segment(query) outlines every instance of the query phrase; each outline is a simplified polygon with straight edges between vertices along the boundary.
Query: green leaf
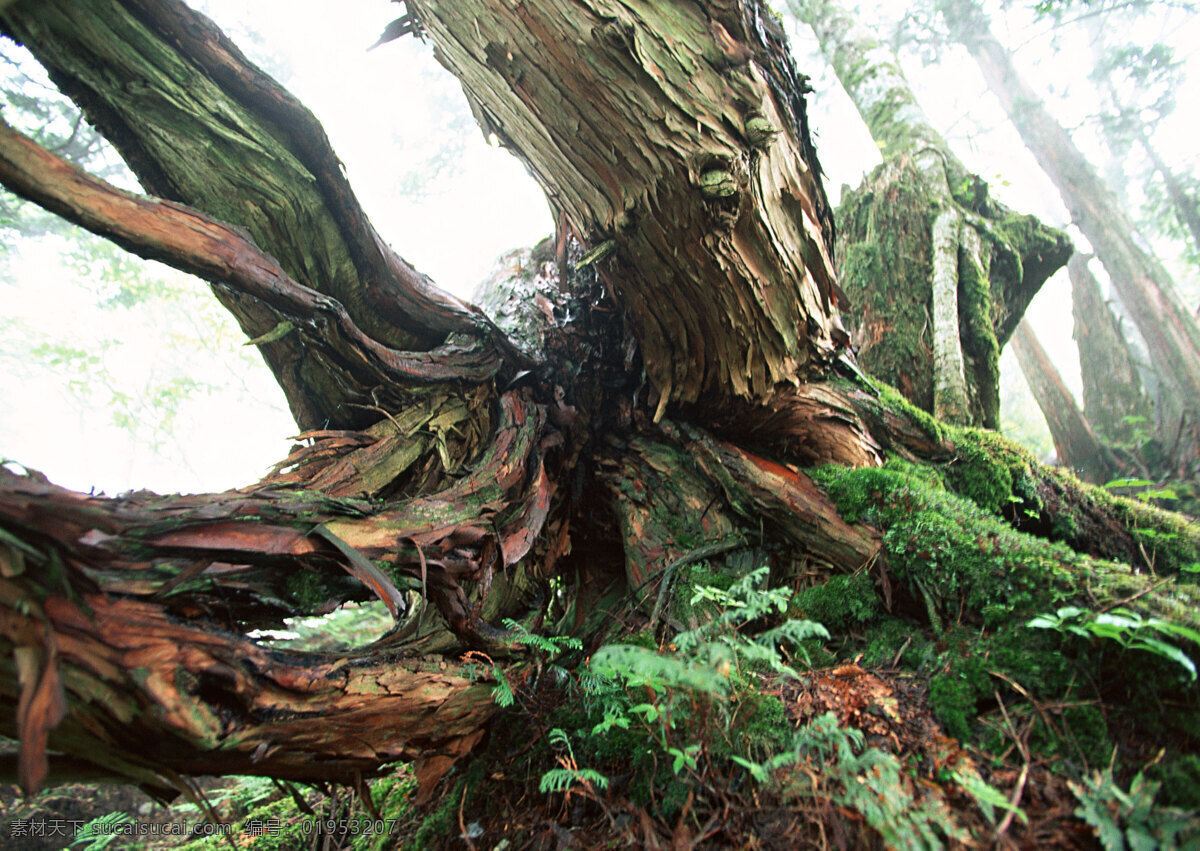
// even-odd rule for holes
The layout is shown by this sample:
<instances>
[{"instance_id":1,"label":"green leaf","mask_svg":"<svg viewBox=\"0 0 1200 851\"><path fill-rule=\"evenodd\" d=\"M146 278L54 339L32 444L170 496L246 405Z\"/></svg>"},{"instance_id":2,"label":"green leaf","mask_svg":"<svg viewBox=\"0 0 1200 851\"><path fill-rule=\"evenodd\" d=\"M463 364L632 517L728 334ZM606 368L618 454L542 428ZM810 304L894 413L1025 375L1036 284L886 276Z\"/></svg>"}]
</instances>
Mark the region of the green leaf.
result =
<instances>
[{"instance_id":1,"label":"green leaf","mask_svg":"<svg viewBox=\"0 0 1200 851\"><path fill-rule=\"evenodd\" d=\"M492 669L497 679L497 685L493 688L492 693L493 698L498 705L504 708L508 708L514 704L515 698L512 689L503 672L498 668Z\"/></svg>"},{"instance_id":2,"label":"green leaf","mask_svg":"<svg viewBox=\"0 0 1200 851\"><path fill-rule=\"evenodd\" d=\"M745 768L749 771L756 782L760 783L766 783L769 779L769 773L762 764L748 760L736 755L732 756L733 761Z\"/></svg>"},{"instance_id":3,"label":"green leaf","mask_svg":"<svg viewBox=\"0 0 1200 851\"><path fill-rule=\"evenodd\" d=\"M1139 636L1131 642L1130 646L1156 653L1181 665L1189 672L1190 678L1194 681L1197 677L1197 671L1196 666L1192 659L1177 647L1166 642L1152 638Z\"/></svg>"},{"instance_id":4,"label":"green leaf","mask_svg":"<svg viewBox=\"0 0 1200 851\"><path fill-rule=\"evenodd\" d=\"M652 704L648 703L642 703L631 707L629 711L635 713L644 715L646 721L651 722L655 721L659 716L660 712L658 708Z\"/></svg>"},{"instance_id":5,"label":"green leaf","mask_svg":"<svg viewBox=\"0 0 1200 851\"><path fill-rule=\"evenodd\" d=\"M976 802L990 823L995 824L995 817L994 808L998 808L1015 813L1016 817L1024 824L1028 824L1028 819L1025 813L1018 807L1013 805L1005 795L984 781L978 774L952 771L951 776Z\"/></svg>"},{"instance_id":6,"label":"green leaf","mask_svg":"<svg viewBox=\"0 0 1200 851\"><path fill-rule=\"evenodd\" d=\"M1103 485L1105 489L1147 487L1151 486L1155 483L1145 479L1131 478L1119 478L1108 482Z\"/></svg>"},{"instance_id":7,"label":"green leaf","mask_svg":"<svg viewBox=\"0 0 1200 851\"><path fill-rule=\"evenodd\" d=\"M1153 618L1146 621L1147 626L1152 626L1162 632L1173 634L1191 641L1200 644L1200 632L1191 628L1166 621L1159 618Z\"/></svg>"}]
</instances>

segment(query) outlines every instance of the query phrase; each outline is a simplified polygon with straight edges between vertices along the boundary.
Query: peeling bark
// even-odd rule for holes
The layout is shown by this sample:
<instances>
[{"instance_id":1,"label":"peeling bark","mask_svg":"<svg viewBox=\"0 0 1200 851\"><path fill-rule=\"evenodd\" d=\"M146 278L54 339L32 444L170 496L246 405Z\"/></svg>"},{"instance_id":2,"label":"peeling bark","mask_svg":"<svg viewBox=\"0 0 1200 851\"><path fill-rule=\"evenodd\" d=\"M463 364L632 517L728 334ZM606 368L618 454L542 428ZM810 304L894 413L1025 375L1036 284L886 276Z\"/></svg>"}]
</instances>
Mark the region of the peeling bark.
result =
<instances>
[{"instance_id":1,"label":"peeling bark","mask_svg":"<svg viewBox=\"0 0 1200 851\"><path fill-rule=\"evenodd\" d=\"M409 8L421 20L443 64L459 78L483 126L521 157L544 189L555 212L594 254L599 273L611 295L627 309L656 399L656 421L672 402L716 404L731 398L768 399L778 385L821 374L846 338L836 315L839 298L829 254L832 230L799 95L803 89L775 23L760 3L722 4L575 2L536 0L513 7L473 0L446 12L440 3L414 1Z\"/></svg>"},{"instance_id":2,"label":"peeling bark","mask_svg":"<svg viewBox=\"0 0 1200 851\"><path fill-rule=\"evenodd\" d=\"M13 653L40 655L30 696L53 693L60 710L35 722L28 712L2 713L0 726L22 741L22 763L44 764L48 747L157 788L174 786L172 773L250 773L309 780L336 779L345 782L397 759L437 760L469 751L495 709L489 690L452 673L428 673L405 642L406 626L421 623L418 592L429 599L463 646L491 647L499 635L481 616L512 614L485 597L520 603L512 567L533 549L554 495L536 439L544 423L539 410L512 392L505 397L494 441L472 471L439 492L390 503L326 495L295 487L326 479L346 460L388 438L329 432L287 462L288 471L251 489L218 495L161 497L141 493L111 500L70 493L38 479L0 471L0 523L5 531L0 559L0 636ZM244 636L249 629L280 625L284 617L330 611L344 600L383 598L397 620L396 634L376 645L331 657L270 650ZM28 792L40 785L45 767L21 772Z\"/></svg>"}]
</instances>

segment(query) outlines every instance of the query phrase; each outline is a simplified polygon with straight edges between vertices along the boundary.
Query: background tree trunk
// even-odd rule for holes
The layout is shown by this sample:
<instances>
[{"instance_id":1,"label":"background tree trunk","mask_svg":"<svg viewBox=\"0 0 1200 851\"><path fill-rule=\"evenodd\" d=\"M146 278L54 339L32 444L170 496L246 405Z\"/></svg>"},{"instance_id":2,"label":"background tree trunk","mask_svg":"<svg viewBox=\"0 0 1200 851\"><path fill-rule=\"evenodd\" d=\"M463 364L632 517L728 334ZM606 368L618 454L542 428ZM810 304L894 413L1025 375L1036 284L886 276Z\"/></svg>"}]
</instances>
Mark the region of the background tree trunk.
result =
<instances>
[{"instance_id":1,"label":"background tree trunk","mask_svg":"<svg viewBox=\"0 0 1200 851\"><path fill-rule=\"evenodd\" d=\"M1169 465L1173 478L1191 479L1200 471L1200 332L1181 300L1164 268L1137 244L1130 224L1115 197L1015 67L1006 49L991 35L985 15L971 0L955 0L942 6L953 37L967 47L1039 164L1055 183L1074 221L1093 247L1148 346L1154 369L1161 382L1157 403L1157 433L1170 458Z\"/></svg>"},{"instance_id":2,"label":"background tree trunk","mask_svg":"<svg viewBox=\"0 0 1200 851\"><path fill-rule=\"evenodd\" d=\"M1102 484L1112 479L1117 469L1117 464L1110 451L1095 435L1089 422L1079 410L1072 395L1027 322L1021 322L1012 340L1018 361L1050 430L1058 457L1058 462L1087 481Z\"/></svg>"},{"instance_id":3,"label":"background tree trunk","mask_svg":"<svg viewBox=\"0 0 1200 851\"><path fill-rule=\"evenodd\" d=\"M794 13L813 28L824 52L886 159L856 192L843 199L840 211L839 274L850 301L853 333L862 365L870 373L898 387L913 403L945 420L999 428L999 354L1038 288L1069 257L1070 245L1065 235L1041 225L1032 217L1016 215L988 197L987 184L967 171L920 109L895 56L867 26L831 0L791 3Z\"/></svg>"},{"instance_id":4,"label":"background tree trunk","mask_svg":"<svg viewBox=\"0 0 1200 851\"><path fill-rule=\"evenodd\" d=\"M1088 268L1090 256L1076 253L1067 264L1071 280L1075 339L1078 346L1083 384L1084 407L1088 420L1107 440L1128 443L1134 441L1139 419L1145 432L1151 428L1153 412L1149 401L1143 392L1141 379L1119 321L1104 299L1099 284Z\"/></svg>"}]
</instances>

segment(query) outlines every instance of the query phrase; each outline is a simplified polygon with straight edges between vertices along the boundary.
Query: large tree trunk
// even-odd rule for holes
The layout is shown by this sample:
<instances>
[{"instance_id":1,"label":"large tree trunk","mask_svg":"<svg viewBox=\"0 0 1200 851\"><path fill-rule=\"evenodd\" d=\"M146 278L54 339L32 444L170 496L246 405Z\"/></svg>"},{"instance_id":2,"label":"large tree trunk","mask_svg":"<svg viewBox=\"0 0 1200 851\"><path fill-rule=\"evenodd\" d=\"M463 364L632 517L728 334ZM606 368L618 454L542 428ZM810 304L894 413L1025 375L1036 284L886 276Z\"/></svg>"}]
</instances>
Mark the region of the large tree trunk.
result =
<instances>
[{"instance_id":1,"label":"large tree trunk","mask_svg":"<svg viewBox=\"0 0 1200 851\"><path fill-rule=\"evenodd\" d=\"M592 252L604 288L628 310L660 419L670 402L717 404L733 398L769 400L778 385L822 375L846 338L837 318L833 267L828 255L832 226L807 128L800 83L774 19L759 4L639 6L635 11L606 3L527 3L515 8L475 0L446 15L434 4L414 2L408 7L426 26L443 64L459 78L483 126L521 156L544 189L557 216Z\"/></svg>"},{"instance_id":2,"label":"large tree trunk","mask_svg":"<svg viewBox=\"0 0 1200 851\"><path fill-rule=\"evenodd\" d=\"M1058 188L1073 220L1094 248L1127 310L1146 340L1154 369L1161 381L1157 404L1157 434L1170 456L1173 478L1190 479L1200 471L1200 331L1164 268L1137 243L1132 226L1116 198L1015 67L1008 52L991 33L985 15L972 0L957 0L941 5L953 36L968 48L1026 144Z\"/></svg>"},{"instance_id":3,"label":"large tree trunk","mask_svg":"<svg viewBox=\"0 0 1200 851\"><path fill-rule=\"evenodd\" d=\"M856 192L843 199L837 256L839 273L850 302L849 314L861 364L867 371L898 387L911 402L947 421L999 428L999 355L1029 303L1046 279L1065 262L1071 250L1066 235L1041 225L1034 217L1017 215L988 197L987 183L967 171L923 113L893 53L868 26L831 0L792 1L793 13L814 29L823 50L886 159Z\"/></svg>"},{"instance_id":4,"label":"large tree trunk","mask_svg":"<svg viewBox=\"0 0 1200 851\"><path fill-rule=\"evenodd\" d=\"M97 767L161 790L178 785L178 773L244 773L353 782L397 759L418 759L422 794L477 740L496 707L458 665L464 651L484 652L498 666L521 654L520 632L498 628L510 616L530 630L555 627L598 641L622 620L653 621L674 569L699 560L769 561L773 580L796 588L835 574L868 573L885 604L936 622L995 618L942 571L955 563L896 529L916 492L905 484L891 506L871 487L837 505L815 482L837 485L836 467L806 475L801 466L875 467L889 457L936 464L969 519L990 524L966 552L997 554L981 576L1022 600L1015 623L1055 603L1123 603L1194 627L1193 595L1092 556L1173 574L1200 557L1200 531L1137 504L1110 501L1042 469L992 435L942 426L885 390L835 375L830 368L843 344L828 245L832 237L795 72L774 24L758 1L613 5L585 0L442 4L411 0L408 23L429 34L444 62L461 77L483 123L523 156L561 213L559 297L572 302L573 321L540 328L544 357L536 366L473 308L440 293L389 251L367 225L312 117L244 60L202 17L169 0L57 1L4 6L0 19L112 138L155 198L126 194L76 170L11 131L0 132L0 179L15 191L133 250L205 276L263 351L308 433L263 483L218 495L106 499L65 492L35 476L0 472L0 647L15 661L0 667L0 731L21 738L20 780L31 791L55 768ZM249 631L373 596L388 605L396 628L376 643L334 656L283 652L252 642ZM1175 543L1168 552L1147 551L1147 530ZM1075 549L1017 536L1002 520ZM588 246L580 256L566 230Z\"/></svg>"}]
</instances>

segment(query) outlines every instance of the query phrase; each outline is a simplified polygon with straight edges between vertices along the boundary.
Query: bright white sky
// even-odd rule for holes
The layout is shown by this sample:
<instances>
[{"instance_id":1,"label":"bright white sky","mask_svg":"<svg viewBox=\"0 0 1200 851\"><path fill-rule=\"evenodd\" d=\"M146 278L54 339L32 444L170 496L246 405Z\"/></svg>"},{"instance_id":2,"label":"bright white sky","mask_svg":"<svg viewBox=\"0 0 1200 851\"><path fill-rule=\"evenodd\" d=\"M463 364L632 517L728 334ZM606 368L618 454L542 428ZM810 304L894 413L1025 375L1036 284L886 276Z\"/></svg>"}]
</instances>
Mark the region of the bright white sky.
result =
<instances>
[{"instance_id":1,"label":"bright white sky","mask_svg":"<svg viewBox=\"0 0 1200 851\"><path fill-rule=\"evenodd\" d=\"M366 49L403 7L380 0L343 0L332 13L328 4L290 0L192 0L226 30L250 57L277 75L319 117L345 165L351 182L380 233L404 256L444 288L467 297L501 252L531 245L553 229L541 192L517 161L501 149L489 146L475 125L456 82L437 66L430 47L408 36L367 53ZM217 388L184 404L175 436L156 452L146 448L147 429L133 434L112 425L109 412L89 408L86 400L31 368L0 373L0 392L10 404L0 412L0 454L44 471L55 481L80 489L217 490L254 480L285 454L295 428L266 369L252 369L229 323L206 343L208 355L183 355L188 374ZM99 311L82 277L49 257L53 245L30 246L14 264L15 280L2 286L8 318L31 330L63 320L65 305L71 339L83 349L109 339L125 342L104 349L103 367L130 388L153 385L180 370L159 356L179 330L130 311ZM993 182L993 191L1013 207L1061 225L1067 218L1056 194L1000 114L970 59L960 55L950 71L907 63L905 68L927 112L967 164ZM832 74L822 74L810 33L792 32L801 68L815 76L810 108L830 193L835 199L842 183L854 184L879 160L876 148ZM1030 313L1044 344L1054 353L1069 384L1078 390L1078 364L1070 338L1070 288L1063 275L1049 282ZM1081 44L1071 47L1055 67L1030 68L1033 79L1072 81L1084 92L1082 67L1091 67ZM1164 135L1162 146L1169 157L1193 157L1195 134L1185 124L1195 93L1180 93L1180 131ZM1068 124L1078 123L1092 105L1082 98L1076 108L1058 98L1052 102ZM1080 132L1080 145L1103 158L1093 134Z\"/></svg>"}]
</instances>

